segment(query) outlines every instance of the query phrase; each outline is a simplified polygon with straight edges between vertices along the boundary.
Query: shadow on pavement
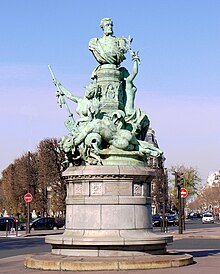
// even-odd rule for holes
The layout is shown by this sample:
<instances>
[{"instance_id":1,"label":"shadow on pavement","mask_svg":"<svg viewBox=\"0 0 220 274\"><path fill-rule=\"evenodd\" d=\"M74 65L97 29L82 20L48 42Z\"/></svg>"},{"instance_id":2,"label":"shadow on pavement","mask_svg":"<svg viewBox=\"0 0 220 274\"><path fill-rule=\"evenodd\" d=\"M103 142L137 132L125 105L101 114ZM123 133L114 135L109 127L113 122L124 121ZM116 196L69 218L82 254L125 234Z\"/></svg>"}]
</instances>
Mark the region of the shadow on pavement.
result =
<instances>
[{"instance_id":1,"label":"shadow on pavement","mask_svg":"<svg viewBox=\"0 0 220 274\"><path fill-rule=\"evenodd\" d=\"M185 253L192 255L194 258L199 257L204 257L213 256L217 254L220 254L220 249L215 249L217 250L213 249L215 250L202 250L188 251L188 250L184 252L178 252L178 254L187 254Z\"/></svg>"}]
</instances>

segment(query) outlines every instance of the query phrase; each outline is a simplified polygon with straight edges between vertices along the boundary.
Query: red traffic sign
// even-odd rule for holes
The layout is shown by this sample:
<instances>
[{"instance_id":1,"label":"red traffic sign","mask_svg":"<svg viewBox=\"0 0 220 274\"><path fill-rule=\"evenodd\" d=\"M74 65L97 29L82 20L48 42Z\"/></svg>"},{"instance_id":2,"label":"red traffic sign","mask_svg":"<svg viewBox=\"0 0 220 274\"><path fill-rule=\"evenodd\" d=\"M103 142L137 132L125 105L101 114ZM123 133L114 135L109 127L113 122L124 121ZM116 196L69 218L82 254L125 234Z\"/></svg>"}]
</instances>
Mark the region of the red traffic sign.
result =
<instances>
[{"instance_id":1,"label":"red traffic sign","mask_svg":"<svg viewBox=\"0 0 220 274\"><path fill-rule=\"evenodd\" d=\"M24 195L24 200L27 202L31 202L33 198L32 194L30 193L28 193Z\"/></svg>"},{"instance_id":2,"label":"red traffic sign","mask_svg":"<svg viewBox=\"0 0 220 274\"><path fill-rule=\"evenodd\" d=\"M182 198L186 198L188 194L188 192L186 188L182 188L181 187L180 192Z\"/></svg>"}]
</instances>

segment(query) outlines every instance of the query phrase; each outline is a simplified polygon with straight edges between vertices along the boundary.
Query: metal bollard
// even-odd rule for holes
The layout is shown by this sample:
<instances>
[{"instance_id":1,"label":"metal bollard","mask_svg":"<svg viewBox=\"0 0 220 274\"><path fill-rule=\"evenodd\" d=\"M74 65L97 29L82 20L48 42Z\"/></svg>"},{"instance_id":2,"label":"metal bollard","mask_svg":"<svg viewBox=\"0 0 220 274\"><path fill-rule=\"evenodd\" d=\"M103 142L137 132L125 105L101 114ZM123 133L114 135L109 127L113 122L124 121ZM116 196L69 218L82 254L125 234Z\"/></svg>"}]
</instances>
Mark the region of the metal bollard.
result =
<instances>
[{"instance_id":1,"label":"metal bollard","mask_svg":"<svg viewBox=\"0 0 220 274\"><path fill-rule=\"evenodd\" d=\"M16 220L15 231L16 229L16 237L18 237L18 220Z\"/></svg>"},{"instance_id":2,"label":"metal bollard","mask_svg":"<svg viewBox=\"0 0 220 274\"><path fill-rule=\"evenodd\" d=\"M9 226L8 228L9 224L7 219L6 221L6 237L8 236L8 232Z\"/></svg>"},{"instance_id":3,"label":"metal bollard","mask_svg":"<svg viewBox=\"0 0 220 274\"><path fill-rule=\"evenodd\" d=\"M166 232L168 232L168 219L166 219Z\"/></svg>"}]
</instances>

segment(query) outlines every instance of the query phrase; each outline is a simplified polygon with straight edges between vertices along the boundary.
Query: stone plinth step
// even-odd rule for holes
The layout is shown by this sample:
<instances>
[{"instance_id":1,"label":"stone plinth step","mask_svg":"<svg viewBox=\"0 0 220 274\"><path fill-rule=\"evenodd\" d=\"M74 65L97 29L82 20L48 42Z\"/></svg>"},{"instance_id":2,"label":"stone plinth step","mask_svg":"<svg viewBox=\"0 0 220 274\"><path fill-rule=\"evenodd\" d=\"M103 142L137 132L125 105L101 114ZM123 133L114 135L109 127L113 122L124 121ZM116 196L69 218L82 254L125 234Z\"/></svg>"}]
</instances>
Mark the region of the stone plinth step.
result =
<instances>
[{"instance_id":1,"label":"stone plinth step","mask_svg":"<svg viewBox=\"0 0 220 274\"><path fill-rule=\"evenodd\" d=\"M168 268L179 267L189 265L193 263L193 256L188 254L168 253L164 255L155 255L131 257L74 257L53 255L49 253L38 255L32 255L25 258L24 263L25 267L33 269L53 270L66 271L87 271L122 270L130 270L153 269Z\"/></svg>"}]
</instances>

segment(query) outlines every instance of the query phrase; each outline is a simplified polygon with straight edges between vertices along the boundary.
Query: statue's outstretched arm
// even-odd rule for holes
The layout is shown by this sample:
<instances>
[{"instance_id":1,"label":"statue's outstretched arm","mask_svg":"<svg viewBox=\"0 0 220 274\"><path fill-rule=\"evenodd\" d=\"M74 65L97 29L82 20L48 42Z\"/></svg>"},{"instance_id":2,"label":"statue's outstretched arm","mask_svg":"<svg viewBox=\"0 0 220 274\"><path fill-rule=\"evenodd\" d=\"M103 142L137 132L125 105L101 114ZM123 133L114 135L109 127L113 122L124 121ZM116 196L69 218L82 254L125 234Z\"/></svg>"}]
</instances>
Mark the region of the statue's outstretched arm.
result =
<instances>
[{"instance_id":1,"label":"statue's outstretched arm","mask_svg":"<svg viewBox=\"0 0 220 274\"><path fill-rule=\"evenodd\" d=\"M62 85L61 83L57 81L56 85L55 83L54 83L58 89L62 94L63 95L64 95L69 99L77 103L78 103L78 101L81 97L73 95L70 91L63 86ZM59 89L58 87L59 85Z\"/></svg>"},{"instance_id":2,"label":"statue's outstretched arm","mask_svg":"<svg viewBox=\"0 0 220 274\"><path fill-rule=\"evenodd\" d=\"M69 91L64 87L62 85L56 78L53 72L51 67L50 66L49 64L48 67L48 68L52 77L53 82L54 84L57 88L57 95L58 97L62 97L64 95L69 99L77 103L79 99L80 98L82 97L75 96Z\"/></svg>"},{"instance_id":3,"label":"statue's outstretched arm","mask_svg":"<svg viewBox=\"0 0 220 274\"><path fill-rule=\"evenodd\" d=\"M133 67L131 72L127 79L128 81L130 81L128 80L133 81L136 76L138 73L138 67L140 62L140 58L139 57L138 52L134 52L134 51L130 49L129 51L131 55L132 59L134 63L133 62Z\"/></svg>"}]
</instances>

